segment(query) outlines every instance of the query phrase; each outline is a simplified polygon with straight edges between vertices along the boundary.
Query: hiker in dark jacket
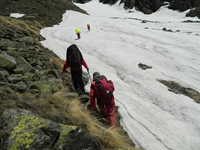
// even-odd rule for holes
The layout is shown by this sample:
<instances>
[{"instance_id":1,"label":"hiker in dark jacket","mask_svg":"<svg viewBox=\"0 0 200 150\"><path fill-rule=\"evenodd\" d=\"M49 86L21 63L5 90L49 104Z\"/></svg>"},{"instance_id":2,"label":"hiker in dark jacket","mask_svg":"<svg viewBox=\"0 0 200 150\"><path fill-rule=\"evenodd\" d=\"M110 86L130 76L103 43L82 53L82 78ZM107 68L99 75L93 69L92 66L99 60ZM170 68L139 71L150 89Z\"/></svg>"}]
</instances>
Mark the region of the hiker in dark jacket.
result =
<instances>
[{"instance_id":1,"label":"hiker in dark jacket","mask_svg":"<svg viewBox=\"0 0 200 150\"><path fill-rule=\"evenodd\" d=\"M75 89L79 95L84 94L85 92L82 76L82 64L87 70L88 72L89 70L89 69L86 62L83 58L81 53L77 46L74 44L73 44L67 48L67 55L66 60L63 67L63 72L61 73L64 73L69 66L71 70L71 75L73 83L73 85ZM78 63L73 63L72 58L73 58L72 54L77 51L76 55L79 55L77 56L78 60Z\"/></svg>"},{"instance_id":2,"label":"hiker in dark jacket","mask_svg":"<svg viewBox=\"0 0 200 150\"><path fill-rule=\"evenodd\" d=\"M98 99L97 96L99 91L94 88L96 80L97 80L98 76L99 76L101 75L97 72L94 72L93 75L93 82L91 83L90 92L90 104L89 104L91 109L94 110L96 109L96 104L95 100L97 97L97 102L98 107L103 115L107 120L109 124L111 127L115 127L116 123L116 116L115 112L116 110L114 98L113 94L107 97L99 98ZM113 86L114 88L114 85Z\"/></svg>"}]
</instances>

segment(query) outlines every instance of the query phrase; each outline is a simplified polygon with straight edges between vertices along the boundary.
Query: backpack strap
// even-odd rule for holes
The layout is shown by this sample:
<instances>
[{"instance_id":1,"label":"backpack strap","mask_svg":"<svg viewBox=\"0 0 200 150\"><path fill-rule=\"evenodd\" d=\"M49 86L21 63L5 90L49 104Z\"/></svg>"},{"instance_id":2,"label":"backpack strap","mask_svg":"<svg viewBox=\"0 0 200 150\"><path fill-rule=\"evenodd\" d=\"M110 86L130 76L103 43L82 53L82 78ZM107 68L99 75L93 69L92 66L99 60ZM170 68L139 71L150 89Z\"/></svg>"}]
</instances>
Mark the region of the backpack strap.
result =
<instances>
[{"instance_id":1,"label":"backpack strap","mask_svg":"<svg viewBox=\"0 0 200 150\"><path fill-rule=\"evenodd\" d=\"M107 78L103 75L101 75L97 77L96 82L97 83L99 83L101 79L105 78L107 81Z\"/></svg>"}]
</instances>

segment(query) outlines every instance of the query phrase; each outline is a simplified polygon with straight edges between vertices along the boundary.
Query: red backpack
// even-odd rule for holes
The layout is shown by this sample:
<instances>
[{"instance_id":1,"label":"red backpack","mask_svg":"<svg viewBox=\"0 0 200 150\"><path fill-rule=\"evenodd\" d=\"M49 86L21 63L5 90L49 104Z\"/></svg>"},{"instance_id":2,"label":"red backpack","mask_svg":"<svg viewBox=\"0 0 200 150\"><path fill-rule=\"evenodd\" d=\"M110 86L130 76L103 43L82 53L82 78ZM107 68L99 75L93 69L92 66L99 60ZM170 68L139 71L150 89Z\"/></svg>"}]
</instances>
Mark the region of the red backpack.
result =
<instances>
[{"instance_id":1,"label":"red backpack","mask_svg":"<svg viewBox=\"0 0 200 150\"><path fill-rule=\"evenodd\" d=\"M94 88L96 97L99 98L104 98L112 95L114 90L115 90L113 82L111 80L107 80L107 78L103 75L99 75L101 76L98 76L95 82Z\"/></svg>"}]
</instances>

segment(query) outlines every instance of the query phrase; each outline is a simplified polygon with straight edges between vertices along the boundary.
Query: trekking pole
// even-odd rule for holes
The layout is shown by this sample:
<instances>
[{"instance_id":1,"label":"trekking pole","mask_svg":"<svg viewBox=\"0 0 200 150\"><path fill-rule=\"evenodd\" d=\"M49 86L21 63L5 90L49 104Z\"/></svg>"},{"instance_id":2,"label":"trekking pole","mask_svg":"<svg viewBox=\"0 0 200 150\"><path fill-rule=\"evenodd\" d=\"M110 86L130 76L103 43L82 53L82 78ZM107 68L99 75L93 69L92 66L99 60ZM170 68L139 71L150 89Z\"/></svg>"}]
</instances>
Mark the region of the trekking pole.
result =
<instances>
[{"instance_id":1,"label":"trekking pole","mask_svg":"<svg viewBox=\"0 0 200 150\"><path fill-rule=\"evenodd\" d=\"M86 71L88 71L88 75L90 80L90 82L92 82L89 70Z\"/></svg>"}]
</instances>

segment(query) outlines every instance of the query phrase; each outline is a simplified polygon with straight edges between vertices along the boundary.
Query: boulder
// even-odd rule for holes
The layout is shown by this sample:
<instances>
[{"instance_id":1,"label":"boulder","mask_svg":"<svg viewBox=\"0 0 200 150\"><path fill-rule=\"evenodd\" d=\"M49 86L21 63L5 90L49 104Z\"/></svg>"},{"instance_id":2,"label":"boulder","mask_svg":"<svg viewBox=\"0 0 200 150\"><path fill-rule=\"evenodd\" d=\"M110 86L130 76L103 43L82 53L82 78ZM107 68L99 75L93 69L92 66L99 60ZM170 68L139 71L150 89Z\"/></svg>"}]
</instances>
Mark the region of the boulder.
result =
<instances>
[{"instance_id":1,"label":"boulder","mask_svg":"<svg viewBox=\"0 0 200 150\"><path fill-rule=\"evenodd\" d=\"M2 52L0 55L0 61L1 59L0 64L0 68L3 68L7 70L14 70L12 69L16 68L16 63L15 58L9 55L5 52Z\"/></svg>"},{"instance_id":2,"label":"boulder","mask_svg":"<svg viewBox=\"0 0 200 150\"><path fill-rule=\"evenodd\" d=\"M7 82L7 78L9 75L9 73L7 72L8 71L2 68L0 68L0 81L3 82Z\"/></svg>"},{"instance_id":3,"label":"boulder","mask_svg":"<svg viewBox=\"0 0 200 150\"><path fill-rule=\"evenodd\" d=\"M61 150L65 149L66 150L89 149L97 149L97 144L96 139L92 137L82 130L77 128L76 126L69 125L59 124L47 119L40 117L39 115L26 110L18 109L6 109L0 118L0 121L3 122L0 126L0 131L5 130L8 132L3 134L0 132L1 135L3 135L6 137L3 142L0 142L0 147L3 149L14 150L23 150L21 149L31 150L48 149Z\"/></svg>"},{"instance_id":4,"label":"boulder","mask_svg":"<svg viewBox=\"0 0 200 150\"><path fill-rule=\"evenodd\" d=\"M29 72L34 73L35 71L35 70L23 57L19 56L16 60L18 64L17 68L21 68L19 69L24 71L20 71L24 73Z\"/></svg>"}]
</instances>

